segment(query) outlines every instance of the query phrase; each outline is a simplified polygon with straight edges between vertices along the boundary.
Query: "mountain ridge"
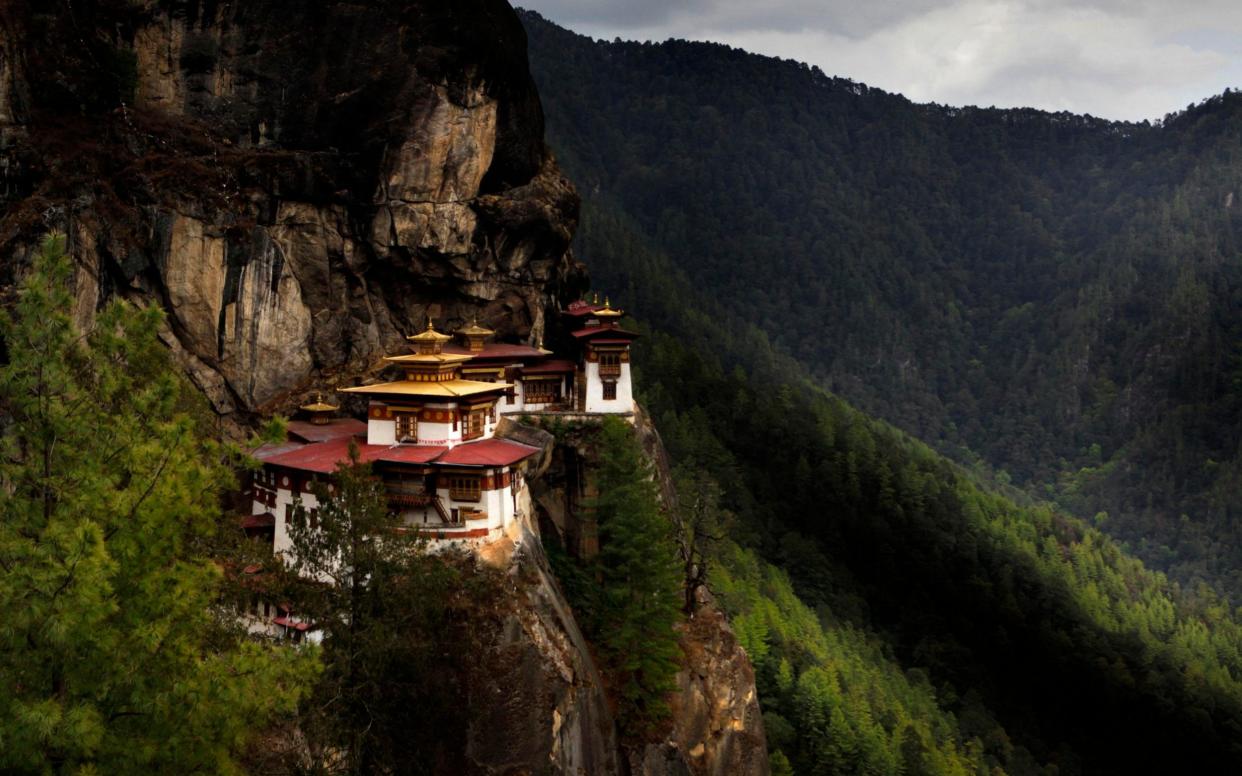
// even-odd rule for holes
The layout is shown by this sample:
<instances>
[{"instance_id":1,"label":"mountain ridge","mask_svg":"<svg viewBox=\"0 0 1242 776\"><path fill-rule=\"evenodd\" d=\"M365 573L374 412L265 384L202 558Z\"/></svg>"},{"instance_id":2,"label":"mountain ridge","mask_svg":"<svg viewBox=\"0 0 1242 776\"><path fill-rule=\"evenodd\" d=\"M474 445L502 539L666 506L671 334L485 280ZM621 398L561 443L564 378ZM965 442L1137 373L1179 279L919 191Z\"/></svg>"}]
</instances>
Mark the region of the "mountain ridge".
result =
<instances>
[{"instance_id":1,"label":"mountain ridge","mask_svg":"<svg viewBox=\"0 0 1242 776\"><path fill-rule=\"evenodd\" d=\"M625 214L639 232L667 252L675 271L805 366L819 383L989 476L1100 522L1141 556L1189 586L1208 581L1236 594L1242 587L1242 543L1229 486L1242 472L1236 448L1237 308L1242 298L1237 246L1242 185L1242 95L1229 91L1155 123L1121 122L1034 110L931 106L818 73L803 65L706 44L595 42L527 17L552 143L593 209ZM623 285L635 270L623 257L592 267L603 282Z\"/></svg>"}]
</instances>

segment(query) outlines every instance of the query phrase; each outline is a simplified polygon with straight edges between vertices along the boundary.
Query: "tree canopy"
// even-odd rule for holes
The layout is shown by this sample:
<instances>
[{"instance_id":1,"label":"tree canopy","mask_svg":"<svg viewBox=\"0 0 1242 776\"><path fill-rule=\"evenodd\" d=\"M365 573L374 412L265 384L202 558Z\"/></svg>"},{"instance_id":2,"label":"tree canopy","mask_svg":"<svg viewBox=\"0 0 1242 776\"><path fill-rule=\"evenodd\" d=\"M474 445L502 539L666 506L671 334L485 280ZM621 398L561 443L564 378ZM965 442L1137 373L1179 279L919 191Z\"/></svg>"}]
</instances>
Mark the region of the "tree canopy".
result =
<instances>
[{"instance_id":1,"label":"tree canopy","mask_svg":"<svg viewBox=\"0 0 1242 776\"><path fill-rule=\"evenodd\" d=\"M87 332L73 325L72 268L59 237L48 238L18 290L12 310L0 313L5 358L0 371L0 610L0 770L19 773L228 772L235 770L234 757L257 728L296 705L311 677L312 655L238 640L216 617L221 571L206 552L222 522L221 495L233 482L224 449L202 437L190 417L175 410L185 388L172 368L157 334L163 318L158 310L115 301L97 313Z\"/></svg>"}]
</instances>

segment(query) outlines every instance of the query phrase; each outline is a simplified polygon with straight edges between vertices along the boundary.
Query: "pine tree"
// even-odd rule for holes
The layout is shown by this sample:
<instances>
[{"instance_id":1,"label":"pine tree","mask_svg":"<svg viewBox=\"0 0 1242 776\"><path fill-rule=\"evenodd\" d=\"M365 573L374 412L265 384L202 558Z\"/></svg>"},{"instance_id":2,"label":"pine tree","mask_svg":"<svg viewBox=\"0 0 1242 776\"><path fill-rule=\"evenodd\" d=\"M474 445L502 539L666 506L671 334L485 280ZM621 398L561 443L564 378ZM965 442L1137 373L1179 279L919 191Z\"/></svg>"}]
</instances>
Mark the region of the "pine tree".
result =
<instances>
[{"instance_id":1,"label":"pine tree","mask_svg":"<svg viewBox=\"0 0 1242 776\"><path fill-rule=\"evenodd\" d=\"M672 690L681 655L674 626L680 619L682 581L671 524L661 513L651 467L628 424L610 416L602 425L597 511L602 541L600 559L602 590L599 612L601 645L617 679L624 728L633 733L641 733L648 724L667 716L666 694Z\"/></svg>"},{"instance_id":2,"label":"pine tree","mask_svg":"<svg viewBox=\"0 0 1242 776\"><path fill-rule=\"evenodd\" d=\"M214 618L221 574L202 551L220 524L220 495L232 482L220 448L200 438L191 420L173 411L182 387L157 336L162 313L115 301L99 313L91 331L80 334L71 322L70 267L60 238L49 238L19 289L13 310L0 315L6 362L0 366L0 653L0 768L6 772L229 772L235 770L232 757L252 732L297 702L311 666L307 656L230 639Z\"/></svg>"},{"instance_id":3,"label":"pine tree","mask_svg":"<svg viewBox=\"0 0 1242 776\"><path fill-rule=\"evenodd\" d=\"M324 482L313 487L317 505L312 511L299 503L290 527L291 550L286 578L286 596L300 616L313 622L323 632L323 675L302 711L301 722L318 766L329 772L358 774L431 771L439 753L465 745L451 737L468 726L455 666L444 659L448 653L467 658L478 650L476 622L461 609L473 600L494 601L501 598L493 574L465 569L462 558L426 552L426 541L404 526L399 514L389 511L384 485L358 457L357 448L351 445L349 460L338 465L330 490ZM428 725L427 710L434 710L435 725Z\"/></svg>"}]
</instances>

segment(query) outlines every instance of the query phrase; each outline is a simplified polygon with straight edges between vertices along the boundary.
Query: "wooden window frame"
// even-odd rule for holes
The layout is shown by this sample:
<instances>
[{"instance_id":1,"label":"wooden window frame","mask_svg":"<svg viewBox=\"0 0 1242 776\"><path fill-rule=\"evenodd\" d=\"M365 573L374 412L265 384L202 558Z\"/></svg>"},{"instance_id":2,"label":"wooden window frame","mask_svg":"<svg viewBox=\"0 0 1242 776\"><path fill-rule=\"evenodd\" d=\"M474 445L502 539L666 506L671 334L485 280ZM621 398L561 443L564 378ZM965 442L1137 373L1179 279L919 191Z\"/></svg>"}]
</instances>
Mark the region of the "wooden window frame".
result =
<instances>
[{"instance_id":1,"label":"wooden window frame","mask_svg":"<svg viewBox=\"0 0 1242 776\"><path fill-rule=\"evenodd\" d=\"M615 401L617 398L617 381L604 381L602 384L602 392L603 400L608 401Z\"/></svg>"},{"instance_id":2,"label":"wooden window frame","mask_svg":"<svg viewBox=\"0 0 1242 776\"><path fill-rule=\"evenodd\" d=\"M526 404L551 404L559 402L561 398L560 381L540 380L538 381L529 381L525 383Z\"/></svg>"},{"instance_id":3,"label":"wooden window frame","mask_svg":"<svg viewBox=\"0 0 1242 776\"><path fill-rule=\"evenodd\" d=\"M482 437L486 431L487 413L486 409L473 409L468 412L462 413L465 415L462 430L463 439L474 439Z\"/></svg>"},{"instance_id":4,"label":"wooden window frame","mask_svg":"<svg viewBox=\"0 0 1242 776\"><path fill-rule=\"evenodd\" d=\"M450 499L454 501L476 503L482 500L482 479L480 475L472 474L446 474Z\"/></svg>"},{"instance_id":5,"label":"wooden window frame","mask_svg":"<svg viewBox=\"0 0 1242 776\"><path fill-rule=\"evenodd\" d=\"M611 376L614 377L619 377L621 373L621 368L622 360L620 351L599 351L598 356L599 374L603 377Z\"/></svg>"},{"instance_id":6,"label":"wooden window frame","mask_svg":"<svg viewBox=\"0 0 1242 776\"><path fill-rule=\"evenodd\" d=\"M397 442L412 442L416 443L418 440L418 412L394 412L395 436ZM406 430L412 433L402 434L403 425L406 426Z\"/></svg>"}]
</instances>

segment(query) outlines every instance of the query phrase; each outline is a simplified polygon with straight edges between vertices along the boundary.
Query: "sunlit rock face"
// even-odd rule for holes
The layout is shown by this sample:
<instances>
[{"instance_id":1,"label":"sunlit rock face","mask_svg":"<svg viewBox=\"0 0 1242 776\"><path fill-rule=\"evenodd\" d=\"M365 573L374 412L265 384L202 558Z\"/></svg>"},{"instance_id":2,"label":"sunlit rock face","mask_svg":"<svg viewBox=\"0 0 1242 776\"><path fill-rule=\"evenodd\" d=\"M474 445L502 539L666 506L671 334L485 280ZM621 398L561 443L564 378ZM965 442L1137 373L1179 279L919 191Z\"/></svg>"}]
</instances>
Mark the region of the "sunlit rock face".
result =
<instances>
[{"instance_id":1,"label":"sunlit rock face","mask_svg":"<svg viewBox=\"0 0 1242 776\"><path fill-rule=\"evenodd\" d=\"M539 338L549 309L580 289L584 275L567 250L577 219L578 197L544 146L541 107L527 69L524 31L505 2L482 0L457 2L293 3L259 0L240 3L86 0L49 12L33 0L16 0L0 16L0 192L5 208L0 243L7 283L46 231L65 231L78 266L78 316L85 325L100 304L117 294L167 309L166 342L218 412L241 421L255 413L285 409L314 387L329 386L402 345L402 337L433 316L443 328L473 317L505 336Z\"/></svg>"}]
</instances>

